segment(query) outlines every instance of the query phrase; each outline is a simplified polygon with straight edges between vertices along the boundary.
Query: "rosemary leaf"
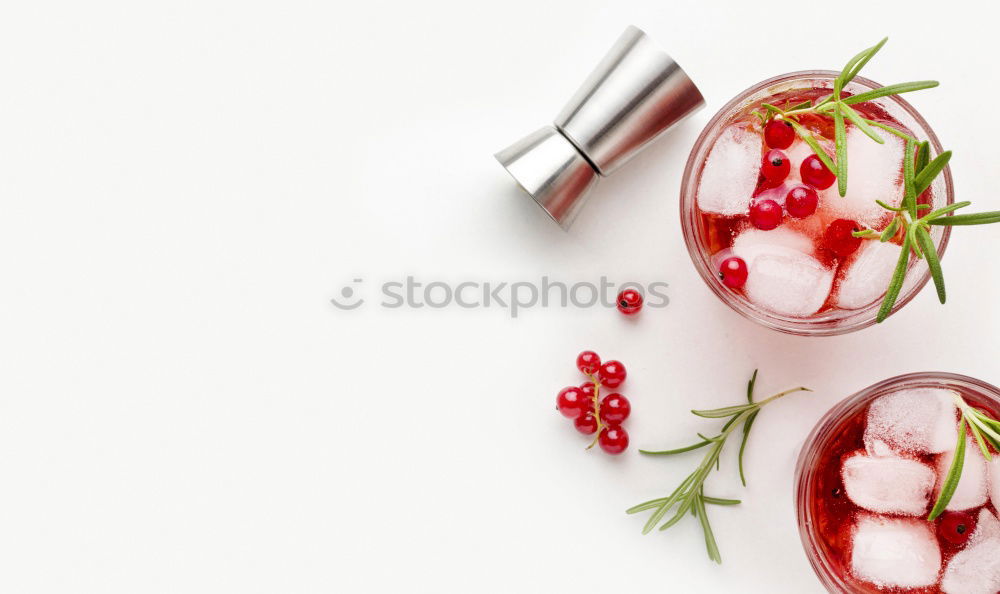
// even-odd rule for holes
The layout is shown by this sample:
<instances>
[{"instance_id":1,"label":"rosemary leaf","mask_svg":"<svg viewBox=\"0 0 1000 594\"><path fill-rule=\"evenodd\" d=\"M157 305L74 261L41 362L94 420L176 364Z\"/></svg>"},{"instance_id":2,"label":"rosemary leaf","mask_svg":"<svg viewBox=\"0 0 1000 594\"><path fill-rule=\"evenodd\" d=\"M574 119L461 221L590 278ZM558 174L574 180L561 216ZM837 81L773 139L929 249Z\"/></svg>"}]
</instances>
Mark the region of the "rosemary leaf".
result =
<instances>
[{"instance_id":1,"label":"rosemary leaf","mask_svg":"<svg viewBox=\"0 0 1000 594\"><path fill-rule=\"evenodd\" d=\"M899 217L894 217L891 223L882 232L879 237L879 241L883 243L887 242L896 234L901 223Z\"/></svg>"},{"instance_id":2,"label":"rosemary leaf","mask_svg":"<svg viewBox=\"0 0 1000 594\"><path fill-rule=\"evenodd\" d=\"M963 414L958 426L958 437L953 459L950 467L946 476L939 496L928 517L928 521L933 521L943 512L953 496L959 482L964 464L966 444L966 420Z\"/></svg>"},{"instance_id":3,"label":"rosemary leaf","mask_svg":"<svg viewBox=\"0 0 1000 594\"><path fill-rule=\"evenodd\" d=\"M837 171L837 168L830 157L807 129L797 122L789 118L788 122L792 125L796 132L810 147L818 157L831 172Z\"/></svg>"},{"instance_id":4,"label":"rosemary leaf","mask_svg":"<svg viewBox=\"0 0 1000 594\"><path fill-rule=\"evenodd\" d=\"M929 162L914 179L914 184L916 195L922 194L931 184L938 174L942 171L949 161L952 155L952 151L945 151Z\"/></svg>"},{"instance_id":5,"label":"rosemary leaf","mask_svg":"<svg viewBox=\"0 0 1000 594\"><path fill-rule=\"evenodd\" d=\"M970 201L964 201L955 203L932 211L922 217L922 220L929 221L954 211L968 206L972 204Z\"/></svg>"},{"instance_id":6,"label":"rosemary leaf","mask_svg":"<svg viewBox=\"0 0 1000 594\"><path fill-rule=\"evenodd\" d=\"M992 457L981 433L977 429L973 424L970 428L973 435L983 455L986 460L991 460Z\"/></svg>"},{"instance_id":7,"label":"rosemary leaf","mask_svg":"<svg viewBox=\"0 0 1000 594\"><path fill-rule=\"evenodd\" d=\"M639 449L639 452L646 455L672 455L695 450L710 444L713 442L707 439L698 443L688 446L671 450L651 451Z\"/></svg>"},{"instance_id":8,"label":"rosemary leaf","mask_svg":"<svg viewBox=\"0 0 1000 594\"><path fill-rule=\"evenodd\" d=\"M890 314L900 292L907 271L909 260L909 255L911 244L910 235L908 232L904 237L900 255L895 269L886 293L876 318L876 322L880 323L886 319Z\"/></svg>"},{"instance_id":9,"label":"rosemary leaf","mask_svg":"<svg viewBox=\"0 0 1000 594\"><path fill-rule=\"evenodd\" d=\"M875 54L884 46L889 37L885 37L877 44L860 52L849 61L840 75L842 86L846 86L860 71Z\"/></svg>"},{"instance_id":10,"label":"rosemary leaf","mask_svg":"<svg viewBox=\"0 0 1000 594\"><path fill-rule=\"evenodd\" d=\"M992 211L988 212L964 214L937 218L929 221L929 224L941 226L959 226L989 224L1000 222L1000 211Z\"/></svg>"},{"instance_id":11,"label":"rosemary leaf","mask_svg":"<svg viewBox=\"0 0 1000 594\"><path fill-rule=\"evenodd\" d=\"M876 132L872 126L852 108L848 105L846 101L842 101L840 107L846 117L865 134L870 138L880 144L884 144L885 140Z\"/></svg>"},{"instance_id":12,"label":"rosemary leaf","mask_svg":"<svg viewBox=\"0 0 1000 594\"><path fill-rule=\"evenodd\" d=\"M722 560L716 541L707 516L703 498L703 493L699 493L696 497L696 512L702 527L704 534L706 543L706 547L709 558L717 563L721 564Z\"/></svg>"},{"instance_id":13,"label":"rosemary leaf","mask_svg":"<svg viewBox=\"0 0 1000 594\"><path fill-rule=\"evenodd\" d=\"M919 193L915 191L915 158L916 144L912 141L906 141L904 153L903 172L904 197L902 203L904 209L910 213L912 219L917 219L916 201L916 197Z\"/></svg>"},{"instance_id":14,"label":"rosemary leaf","mask_svg":"<svg viewBox=\"0 0 1000 594\"><path fill-rule=\"evenodd\" d=\"M926 167L930 159L930 142L925 140L918 145L917 150L917 158L915 168L915 172L918 174Z\"/></svg>"},{"instance_id":15,"label":"rosemary leaf","mask_svg":"<svg viewBox=\"0 0 1000 594\"><path fill-rule=\"evenodd\" d=\"M895 84L881 87L845 98L843 102L850 105L872 100L883 97L932 88L939 86L939 81L926 80Z\"/></svg>"},{"instance_id":16,"label":"rosemary leaf","mask_svg":"<svg viewBox=\"0 0 1000 594\"><path fill-rule=\"evenodd\" d=\"M740 478L743 486L746 486L746 481L744 471L743 457L746 446L752 425L760 410L757 410L750 414L744 422L742 438L738 454L738 466Z\"/></svg>"},{"instance_id":17,"label":"rosemary leaf","mask_svg":"<svg viewBox=\"0 0 1000 594\"><path fill-rule=\"evenodd\" d=\"M691 413L704 418L723 418L738 414L755 407L751 404L746 404L744 405L738 405L716 409L702 410L690 410Z\"/></svg>"},{"instance_id":18,"label":"rosemary leaf","mask_svg":"<svg viewBox=\"0 0 1000 594\"><path fill-rule=\"evenodd\" d=\"M927 230L923 225L915 225L915 237L923 252L927 261L939 300L943 305L946 301L946 294L944 281L940 261L934 243Z\"/></svg>"},{"instance_id":19,"label":"rosemary leaf","mask_svg":"<svg viewBox=\"0 0 1000 594\"><path fill-rule=\"evenodd\" d=\"M909 141L918 142L918 140L905 132L894 127L877 121L865 118L866 123L870 125L884 130L891 133L896 136Z\"/></svg>"},{"instance_id":20,"label":"rosemary leaf","mask_svg":"<svg viewBox=\"0 0 1000 594\"><path fill-rule=\"evenodd\" d=\"M706 503L715 505L728 506L740 504L742 500L717 498L703 495L701 498Z\"/></svg>"},{"instance_id":21,"label":"rosemary leaf","mask_svg":"<svg viewBox=\"0 0 1000 594\"><path fill-rule=\"evenodd\" d=\"M839 101L835 103L834 111L835 133L836 163L837 168L836 172L838 184L838 191L841 197L846 196L848 167L846 133L842 104Z\"/></svg>"}]
</instances>

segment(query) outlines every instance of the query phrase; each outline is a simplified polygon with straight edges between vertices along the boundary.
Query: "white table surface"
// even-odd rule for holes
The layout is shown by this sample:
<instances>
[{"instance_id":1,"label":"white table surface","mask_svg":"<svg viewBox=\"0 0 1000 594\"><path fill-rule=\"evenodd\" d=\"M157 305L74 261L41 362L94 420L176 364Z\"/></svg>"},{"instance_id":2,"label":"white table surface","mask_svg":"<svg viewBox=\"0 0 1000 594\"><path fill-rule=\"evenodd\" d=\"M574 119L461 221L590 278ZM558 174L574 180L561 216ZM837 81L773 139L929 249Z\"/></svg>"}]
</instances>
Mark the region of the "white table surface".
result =
<instances>
[{"instance_id":1,"label":"white table surface","mask_svg":"<svg viewBox=\"0 0 1000 594\"><path fill-rule=\"evenodd\" d=\"M965 228L954 233L944 264L951 300L941 308L928 290L887 324L835 339L784 337L744 320L712 296L689 262L675 212L682 165L699 130L724 101L765 76L806 68L839 68L850 55L887 34L892 39L865 74L883 83L936 77L943 86L911 97L954 154L957 197L982 210L1000 209L996 153L997 39L991 2L870 2L861 7L795 2L785 11L749 2L307 2L19 3L6 6L0 19L0 529L0 591L29 592L820 592L798 540L791 491L795 454L815 421L840 398L888 376L919 370L949 370L997 382L998 228ZM640 25L687 69L709 99L706 108L599 186L571 232L563 233L514 187L491 153L549 120L627 24ZM731 454L709 484L713 494L743 498L741 506L710 511L725 564L708 562L697 522L686 520L667 533L640 536L641 520L622 510L671 489L700 458L642 459L634 448L678 445L716 425L696 420L687 409L737 404L753 368L761 367L761 395L802 383L816 391L777 403L760 416L747 454L749 487L739 488ZM374 293L358 311L340 312L328 302L356 277L360 292L411 274L425 281L595 280L603 273L613 280L668 281L671 305L631 321L608 309L532 309L513 320L505 309L382 309ZM619 458L582 450L585 442L552 408L557 390L580 381L573 358L584 347L627 363L633 447Z\"/></svg>"}]
</instances>

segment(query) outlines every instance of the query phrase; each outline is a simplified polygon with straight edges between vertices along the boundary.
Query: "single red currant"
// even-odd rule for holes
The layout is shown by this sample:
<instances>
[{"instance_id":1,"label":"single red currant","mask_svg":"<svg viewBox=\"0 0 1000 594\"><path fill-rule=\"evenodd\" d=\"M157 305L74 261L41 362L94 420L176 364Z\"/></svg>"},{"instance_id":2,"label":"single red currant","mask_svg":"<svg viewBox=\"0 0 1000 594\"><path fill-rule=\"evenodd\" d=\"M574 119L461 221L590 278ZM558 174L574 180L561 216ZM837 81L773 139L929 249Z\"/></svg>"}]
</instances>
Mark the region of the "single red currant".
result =
<instances>
[{"instance_id":1,"label":"single red currant","mask_svg":"<svg viewBox=\"0 0 1000 594\"><path fill-rule=\"evenodd\" d=\"M617 299L617 309L626 315L633 315L637 313L641 310L643 303L643 299L642 295L639 291L632 289L625 289L618 294Z\"/></svg>"},{"instance_id":2,"label":"single red currant","mask_svg":"<svg viewBox=\"0 0 1000 594\"><path fill-rule=\"evenodd\" d=\"M626 370L623 364L614 360L604 362L599 372L599 379L602 385L611 388L615 388L622 384L626 377Z\"/></svg>"},{"instance_id":3,"label":"single red currant","mask_svg":"<svg viewBox=\"0 0 1000 594\"><path fill-rule=\"evenodd\" d=\"M771 230L777 227L781 222L783 215L781 206L774 200L765 199L756 201L751 205L749 217L752 224L757 228L763 230Z\"/></svg>"},{"instance_id":4,"label":"single red currant","mask_svg":"<svg viewBox=\"0 0 1000 594\"><path fill-rule=\"evenodd\" d=\"M819 190L825 189L831 186L836 179L835 174L831 172L817 155L813 154L805 158L800 166L800 176L803 182L810 185Z\"/></svg>"},{"instance_id":5,"label":"single red currant","mask_svg":"<svg viewBox=\"0 0 1000 594\"><path fill-rule=\"evenodd\" d=\"M789 214L796 218L803 218L813 214L817 209L819 197L817 192L813 187L801 184L792 187L787 194L785 202L785 207Z\"/></svg>"},{"instance_id":6,"label":"single red currant","mask_svg":"<svg viewBox=\"0 0 1000 594\"><path fill-rule=\"evenodd\" d=\"M592 412L587 412L574 419L574 426L579 432L587 435L591 435L597 431L598 427L598 423L597 419Z\"/></svg>"},{"instance_id":7,"label":"single red currant","mask_svg":"<svg viewBox=\"0 0 1000 594\"><path fill-rule=\"evenodd\" d=\"M557 408L562 415L568 418L577 418L586 411L593 408L592 394L588 395L580 388L576 386L569 386L560 391L557 397Z\"/></svg>"},{"instance_id":8,"label":"single red currant","mask_svg":"<svg viewBox=\"0 0 1000 594\"><path fill-rule=\"evenodd\" d=\"M854 253L860 246L862 238L854 237L852 233L860 230L859 225L854 221L846 219L837 219L830 224L824 235L824 246L840 258L844 258Z\"/></svg>"},{"instance_id":9,"label":"single red currant","mask_svg":"<svg viewBox=\"0 0 1000 594\"><path fill-rule=\"evenodd\" d=\"M604 397L600 402L599 413L602 420L607 423L612 424L619 424L629 416L631 408L630 403L627 398L618 393L611 393Z\"/></svg>"},{"instance_id":10,"label":"single red currant","mask_svg":"<svg viewBox=\"0 0 1000 594\"><path fill-rule=\"evenodd\" d=\"M784 180L788 175L790 171L790 162L784 152L776 149L771 149L765 154L762 162L761 173L771 184L777 184Z\"/></svg>"},{"instance_id":11,"label":"single red currant","mask_svg":"<svg viewBox=\"0 0 1000 594\"><path fill-rule=\"evenodd\" d=\"M599 369L601 364L601 360L597 353L587 350L580 353L577 358L576 363L577 367L582 373L590 375L595 374Z\"/></svg>"},{"instance_id":12,"label":"single red currant","mask_svg":"<svg viewBox=\"0 0 1000 594\"><path fill-rule=\"evenodd\" d=\"M745 285L748 275L748 271L747 266L744 260L738 257L731 257L726 259L721 263L719 275L723 283L727 286L733 288L740 288Z\"/></svg>"},{"instance_id":13,"label":"single red currant","mask_svg":"<svg viewBox=\"0 0 1000 594\"><path fill-rule=\"evenodd\" d=\"M976 522L970 514L963 512L945 512L940 518L938 522L937 529L938 535L947 542L953 545L960 546L965 544L968 540L975 527Z\"/></svg>"},{"instance_id":14,"label":"single red currant","mask_svg":"<svg viewBox=\"0 0 1000 594\"><path fill-rule=\"evenodd\" d=\"M795 137L795 133L791 124L783 120L773 120L764 127L764 138L767 146L773 149L787 149L794 141Z\"/></svg>"},{"instance_id":15,"label":"single red currant","mask_svg":"<svg viewBox=\"0 0 1000 594\"><path fill-rule=\"evenodd\" d=\"M629 442L629 438L627 432L619 426L611 425L603 429L598 438L598 443L602 450L609 454L615 455L620 454L627 449Z\"/></svg>"},{"instance_id":16,"label":"single red currant","mask_svg":"<svg viewBox=\"0 0 1000 594\"><path fill-rule=\"evenodd\" d=\"M580 385L580 389L584 391L587 397L592 398L594 395L596 386L593 382L587 381Z\"/></svg>"}]
</instances>

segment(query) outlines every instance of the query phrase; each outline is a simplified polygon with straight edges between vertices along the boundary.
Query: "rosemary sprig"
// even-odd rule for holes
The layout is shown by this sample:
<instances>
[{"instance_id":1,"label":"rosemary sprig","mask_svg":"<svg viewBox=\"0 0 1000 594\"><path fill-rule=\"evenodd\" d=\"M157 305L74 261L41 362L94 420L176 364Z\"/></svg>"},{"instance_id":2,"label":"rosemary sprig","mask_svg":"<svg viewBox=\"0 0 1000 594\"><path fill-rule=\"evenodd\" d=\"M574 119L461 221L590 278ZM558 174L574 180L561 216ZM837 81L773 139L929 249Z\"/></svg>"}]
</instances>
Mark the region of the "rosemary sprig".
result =
<instances>
[{"instance_id":1,"label":"rosemary sprig","mask_svg":"<svg viewBox=\"0 0 1000 594\"><path fill-rule=\"evenodd\" d=\"M930 232L931 226L980 225L1000 222L1000 211L954 215L953 212L971 205L970 201L963 201L933 210L926 204L919 203L919 197L930 187L934 180L945 168L952 156L951 151L945 151L930 160L930 145L926 141L919 144L908 140L905 145L903 169L904 194L901 206L897 208L877 201L884 208L894 213L893 219L881 233L868 228L852 233L857 237L887 241L892 238L902 229L903 237L900 256L876 318L876 322L882 322L891 314L910 266L911 252L915 258L926 259L940 303L945 304L947 295L940 258Z\"/></svg>"},{"instance_id":2,"label":"rosemary sprig","mask_svg":"<svg viewBox=\"0 0 1000 594\"><path fill-rule=\"evenodd\" d=\"M790 123L798 134L813 150L831 172L835 172L838 180L838 193L846 197L848 172L846 137L846 121L850 122L874 141L882 145L885 141L875 128L883 129L906 140L917 141L907 133L892 126L863 117L851 106L884 97L936 87L940 83L930 80L893 84L842 98L842 91L885 44L889 38L883 38L879 43L858 53L846 64L834 81L833 94L813 105L811 101L802 103L785 110L769 104L763 104L766 114L757 114L765 125L770 118L780 118ZM835 160L830 157L810 131L799 123L798 119L805 114L816 114L833 118L835 135Z\"/></svg>"},{"instance_id":3,"label":"rosemary sprig","mask_svg":"<svg viewBox=\"0 0 1000 594\"><path fill-rule=\"evenodd\" d=\"M739 453L739 472L742 483L746 485L743 467L743 456L752 425L763 406L790 393L809 390L802 386L776 394L758 402L754 401L753 393L757 374L756 369L747 386L747 404L708 410L691 410L693 414L705 418L714 419L729 418L718 435L711 437L698 434L701 440L691 445L675 449L659 451L639 450L643 454L656 456L680 454L705 447L709 448L698 466L670 495L641 503L628 509L626 513L631 514L649 510L654 510L643 528L643 534L647 534L659 525L659 530L665 530L674 525L689 511L698 518L703 530L709 559L721 564L721 556L706 511L705 504L720 505L737 505L741 500L716 498L705 495L704 484L714 465L718 470L720 455L728 437L738 426L742 426L742 437ZM676 507L675 514L664 522L667 513Z\"/></svg>"},{"instance_id":4,"label":"rosemary sprig","mask_svg":"<svg viewBox=\"0 0 1000 594\"><path fill-rule=\"evenodd\" d=\"M966 428L970 430L986 460L992 460L990 448L1000 453L1000 421L994 419L983 411L972 407L957 393L953 393L953 398L961 414L957 432L957 442L953 459L942 485L941 491L927 519L933 521L944 512L954 493L960 480L964 464L967 437Z\"/></svg>"}]
</instances>

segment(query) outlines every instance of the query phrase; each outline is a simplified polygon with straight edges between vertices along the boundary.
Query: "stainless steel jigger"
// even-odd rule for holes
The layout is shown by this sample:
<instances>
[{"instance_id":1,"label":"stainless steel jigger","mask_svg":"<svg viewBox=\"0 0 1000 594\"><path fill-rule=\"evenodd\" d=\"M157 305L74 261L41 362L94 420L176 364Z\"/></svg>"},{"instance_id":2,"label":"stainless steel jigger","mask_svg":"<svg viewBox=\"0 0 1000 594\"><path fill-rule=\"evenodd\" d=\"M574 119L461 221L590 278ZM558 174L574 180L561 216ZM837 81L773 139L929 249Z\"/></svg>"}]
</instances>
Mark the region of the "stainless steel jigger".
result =
<instances>
[{"instance_id":1,"label":"stainless steel jigger","mask_svg":"<svg viewBox=\"0 0 1000 594\"><path fill-rule=\"evenodd\" d=\"M660 134L704 104L703 96L684 71L637 27L629 26L555 119L553 126L546 126L495 154L495 158L502 164L524 190L563 228L568 228L580 210L586 193L599 177L610 175Z\"/></svg>"}]
</instances>

